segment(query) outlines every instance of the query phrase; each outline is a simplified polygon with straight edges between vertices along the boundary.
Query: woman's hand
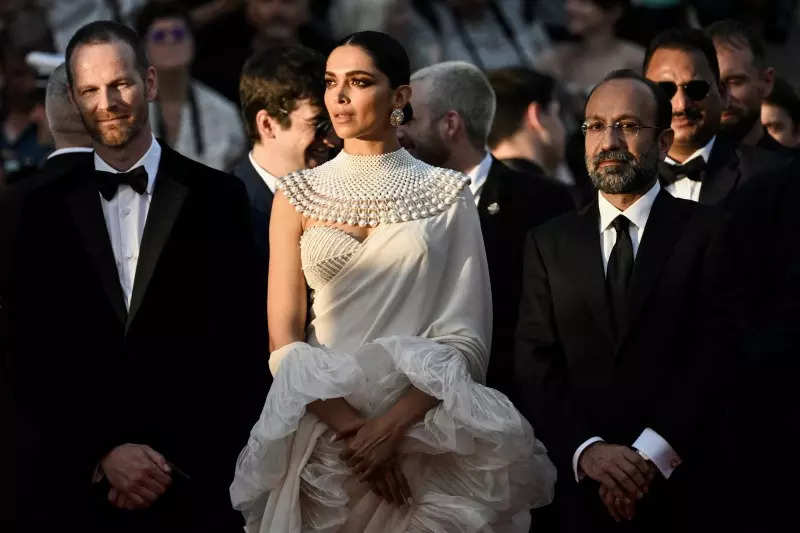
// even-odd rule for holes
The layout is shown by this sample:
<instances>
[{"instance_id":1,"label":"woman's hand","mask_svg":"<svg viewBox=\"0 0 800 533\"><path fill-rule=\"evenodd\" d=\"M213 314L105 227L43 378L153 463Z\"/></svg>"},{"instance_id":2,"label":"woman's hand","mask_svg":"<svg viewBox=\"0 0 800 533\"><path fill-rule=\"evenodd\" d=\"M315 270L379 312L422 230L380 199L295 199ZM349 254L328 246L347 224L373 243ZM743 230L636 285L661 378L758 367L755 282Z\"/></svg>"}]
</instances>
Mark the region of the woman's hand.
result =
<instances>
[{"instance_id":1,"label":"woman's hand","mask_svg":"<svg viewBox=\"0 0 800 533\"><path fill-rule=\"evenodd\" d=\"M365 481L371 478L377 471L395 457L397 447L406 430L406 426L399 423L388 414L368 420L361 426L352 438L348 439L346 450L340 454L340 458L351 468L361 481Z\"/></svg>"},{"instance_id":2,"label":"woman's hand","mask_svg":"<svg viewBox=\"0 0 800 533\"><path fill-rule=\"evenodd\" d=\"M398 460L391 460L378 468L375 472L368 480L372 490L380 497L388 502L398 505L402 505L410 503L412 497L410 487L407 480L400 467Z\"/></svg>"}]
</instances>

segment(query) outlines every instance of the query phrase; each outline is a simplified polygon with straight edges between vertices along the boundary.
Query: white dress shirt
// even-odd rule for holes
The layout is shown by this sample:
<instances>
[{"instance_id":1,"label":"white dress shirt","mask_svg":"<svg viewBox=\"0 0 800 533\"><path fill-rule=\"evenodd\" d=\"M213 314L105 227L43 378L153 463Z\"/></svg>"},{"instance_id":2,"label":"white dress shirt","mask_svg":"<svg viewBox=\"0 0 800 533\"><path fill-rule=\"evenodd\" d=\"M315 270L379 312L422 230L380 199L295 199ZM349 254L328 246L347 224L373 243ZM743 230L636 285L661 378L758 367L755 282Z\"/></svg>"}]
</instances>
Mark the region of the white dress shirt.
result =
<instances>
[{"instance_id":1,"label":"white dress shirt","mask_svg":"<svg viewBox=\"0 0 800 533\"><path fill-rule=\"evenodd\" d=\"M698 202L703 182L691 180L690 178L682 178L664 187L666 191L674 197ZM693 159L701 156L707 164L716 139L714 135L707 144L689 156L682 164L684 164ZM667 156L664 161L671 165L681 164Z\"/></svg>"},{"instance_id":2,"label":"white dress shirt","mask_svg":"<svg viewBox=\"0 0 800 533\"><path fill-rule=\"evenodd\" d=\"M255 159L251 150L248 156L251 163L254 168L269 189L274 195L276 191L278 182L276 177L267 171L257 163Z\"/></svg>"},{"instance_id":3,"label":"white dress shirt","mask_svg":"<svg viewBox=\"0 0 800 533\"><path fill-rule=\"evenodd\" d=\"M623 212L615 207L598 192L600 219L599 229L601 236L601 248L604 271L609 263L610 255L617 238L616 231L612 225L613 220L621 214L629 220L629 232L632 244L634 259L638 251L653 204L661 188L658 181L645 194ZM650 428L645 428L632 445L653 462L667 480L673 471L681 462L680 457L663 437ZM572 463L576 481L580 481L583 475L579 468L579 460L582 453L590 444L605 440L597 435L588 439L578 447L574 454Z\"/></svg>"},{"instance_id":4,"label":"white dress shirt","mask_svg":"<svg viewBox=\"0 0 800 533\"><path fill-rule=\"evenodd\" d=\"M492 154L487 150L485 155L479 164L467 172L465 173L471 180L469 187L473 195L476 206L478 205L482 189L488 177L492 163Z\"/></svg>"},{"instance_id":5,"label":"white dress shirt","mask_svg":"<svg viewBox=\"0 0 800 533\"><path fill-rule=\"evenodd\" d=\"M69 147L65 148L61 148L55 150L47 156L47 160L57 156L70 153L82 153L91 152L94 150L88 147Z\"/></svg>"},{"instance_id":6,"label":"white dress shirt","mask_svg":"<svg viewBox=\"0 0 800 533\"><path fill-rule=\"evenodd\" d=\"M102 209L116 264L120 282L124 294L126 307L129 308L133 289L139 254L140 245L151 200L161 155L161 147L153 136L150 148L129 170L143 165L148 175L148 185L145 193L140 195L127 185L120 185L116 195L109 201L100 196ZM95 152L94 157L95 169L115 173L119 172L104 161Z\"/></svg>"}]
</instances>

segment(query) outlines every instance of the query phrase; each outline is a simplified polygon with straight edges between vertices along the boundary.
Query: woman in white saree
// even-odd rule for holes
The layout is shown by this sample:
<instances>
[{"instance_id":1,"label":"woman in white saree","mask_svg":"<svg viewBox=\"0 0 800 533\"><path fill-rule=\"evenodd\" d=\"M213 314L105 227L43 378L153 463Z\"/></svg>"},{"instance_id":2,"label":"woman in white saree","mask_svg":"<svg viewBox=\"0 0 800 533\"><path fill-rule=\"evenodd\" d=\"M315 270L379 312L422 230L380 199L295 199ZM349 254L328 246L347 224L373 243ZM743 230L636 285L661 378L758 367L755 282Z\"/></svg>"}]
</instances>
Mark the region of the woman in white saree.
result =
<instances>
[{"instance_id":1,"label":"woman in white saree","mask_svg":"<svg viewBox=\"0 0 800 533\"><path fill-rule=\"evenodd\" d=\"M281 179L271 215L268 313L271 349L269 366L274 378L263 411L240 455L230 492L234 507L244 513L247 532L528 532L529 509L550 503L556 472L528 423L503 394L483 386L490 342L491 314L489 279L477 212L464 175L417 161L399 146L394 127L410 117L409 65L403 47L386 34L362 31L345 39L327 58L325 102L338 135L344 139L344 150L331 161L314 169L295 172ZM306 328L306 283L314 291Z\"/></svg>"}]
</instances>

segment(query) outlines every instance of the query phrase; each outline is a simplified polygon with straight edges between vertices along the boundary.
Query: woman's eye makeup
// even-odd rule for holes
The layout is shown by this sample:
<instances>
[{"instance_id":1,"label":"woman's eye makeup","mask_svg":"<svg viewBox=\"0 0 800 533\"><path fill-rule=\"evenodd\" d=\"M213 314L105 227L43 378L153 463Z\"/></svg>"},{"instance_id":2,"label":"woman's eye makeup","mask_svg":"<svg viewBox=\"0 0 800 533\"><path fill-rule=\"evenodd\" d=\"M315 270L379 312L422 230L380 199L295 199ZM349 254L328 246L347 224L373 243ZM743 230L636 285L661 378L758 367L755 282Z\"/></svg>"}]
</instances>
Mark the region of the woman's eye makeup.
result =
<instances>
[{"instance_id":1,"label":"woman's eye makeup","mask_svg":"<svg viewBox=\"0 0 800 533\"><path fill-rule=\"evenodd\" d=\"M366 87L372 84L372 81L368 79L360 78L354 78L351 80L351 84L358 87Z\"/></svg>"}]
</instances>

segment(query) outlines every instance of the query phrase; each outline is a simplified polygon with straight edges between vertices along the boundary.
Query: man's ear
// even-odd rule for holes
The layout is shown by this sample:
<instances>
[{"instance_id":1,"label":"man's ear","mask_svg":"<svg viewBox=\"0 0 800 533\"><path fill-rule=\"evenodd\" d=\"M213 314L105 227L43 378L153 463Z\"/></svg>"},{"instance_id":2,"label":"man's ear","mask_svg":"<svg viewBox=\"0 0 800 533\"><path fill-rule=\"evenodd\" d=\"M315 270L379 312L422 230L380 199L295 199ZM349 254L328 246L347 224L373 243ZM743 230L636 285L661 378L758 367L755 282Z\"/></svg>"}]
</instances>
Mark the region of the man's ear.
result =
<instances>
[{"instance_id":1,"label":"man's ear","mask_svg":"<svg viewBox=\"0 0 800 533\"><path fill-rule=\"evenodd\" d=\"M464 129L463 120L457 111L451 110L445 113L439 121L440 131L444 139L449 140L453 140L458 135L459 131Z\"/></svg>"},{"instance_id":2,"label":"man's ear","mask_svg":"<svg viewBox=\"0 0 800 533\"><path fill-rule=\"evenodd\" d=\"M156 68L151 65L146 70L144 79L146 100L149 102L153 101L157 98L158 94L158 80Z\"/></svg>"},{"instance_id":3,"label":"man's ear","mask_svg":"<svg viewBox=\"0 0 800 533\"><path fill-rule=\"evenodd\" d=\"M531 129L538 130L545 129L540 119L544 110L539 102L531 102L528 106L524 117L526 126Z\"/></svg>"},{"instance_id":4,"label":"man's ear","mask_svg":"<svg viewBox=\"0 0 800 533\"><path fill-rule=\"evenodd\" d=\"M255 119L255 124L257 129L258 135L260 139L275 139L275 128L279 126L276 121L271 117L265 109L262 109L257 112Z\"/></svg>"}]
</instances>

